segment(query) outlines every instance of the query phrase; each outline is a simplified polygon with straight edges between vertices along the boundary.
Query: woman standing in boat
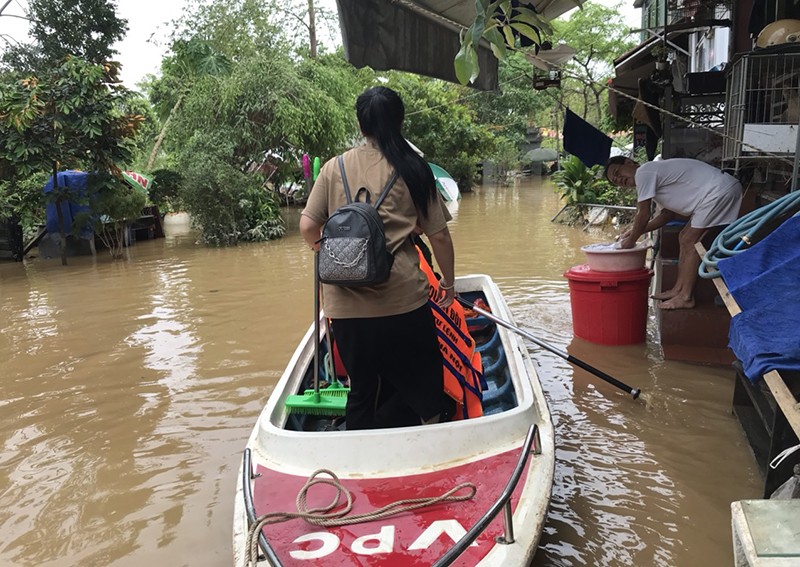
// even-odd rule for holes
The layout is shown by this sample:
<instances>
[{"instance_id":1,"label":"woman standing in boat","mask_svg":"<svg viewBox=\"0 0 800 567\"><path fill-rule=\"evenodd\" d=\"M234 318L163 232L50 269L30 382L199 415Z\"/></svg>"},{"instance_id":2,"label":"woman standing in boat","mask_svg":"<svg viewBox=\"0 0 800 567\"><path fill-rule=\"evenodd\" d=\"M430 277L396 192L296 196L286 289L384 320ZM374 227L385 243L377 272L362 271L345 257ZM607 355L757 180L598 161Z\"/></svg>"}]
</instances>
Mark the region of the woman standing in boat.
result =
<instances>
[{"instance_id":1,"label":"woman standing in boat","mask_svg":"<svg viewBox=\"0 0 800 567\"><path fill-rule=\"evenodd\" d=\"M351 381L346 410L347 430L419 425L449 419L455 408L453 400L444 393L442 361L433 316L428 304L429 288L425 274L420 270L418 255L410 237L420 229L428 238L442 276L439 285L442 306L448 306L454 300L454 251L442 203L430 167L410 146L401 134L404 117L404 105L398 94L387 87L372 87L358 97L356 104L357 119L367 143L343 153L345 171L351 189L368 188L373 204L395 170L400 175L378 210L384 225L387 247L394 257L389 280L375 286L352 288L330 285L323 285L324 312L331 319L340 354ZM300 218L300 230L306 242L318 252L322 227L329 216L346 201L337 159L331 159L322 168Z\"/></svg>"}]
</instances>

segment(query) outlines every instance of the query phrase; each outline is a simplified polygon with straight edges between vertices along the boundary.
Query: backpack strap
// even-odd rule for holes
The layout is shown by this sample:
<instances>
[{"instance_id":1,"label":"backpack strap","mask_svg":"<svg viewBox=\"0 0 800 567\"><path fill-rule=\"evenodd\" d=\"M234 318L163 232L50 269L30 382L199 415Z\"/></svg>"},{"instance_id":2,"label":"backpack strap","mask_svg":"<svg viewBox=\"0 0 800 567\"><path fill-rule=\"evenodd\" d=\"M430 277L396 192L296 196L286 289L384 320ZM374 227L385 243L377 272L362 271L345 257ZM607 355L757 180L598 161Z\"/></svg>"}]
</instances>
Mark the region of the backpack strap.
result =
<instances>
[{"instance_id":1,"label":"backpack strap","mask_svg":"<svg viewBox=\"0 0 800 567\"><path fill-rule=\"evenodd\" d=\"M343 183L347 204L352 203L352 198L344 167L343 155L338 155L338 162ZM374 206L377 209L382 203L389 191L394 185L398 178L398 173L396 170L392 176L384 187L379 197ZM362 190L366 192L365 202L369 205L370 199L370 192L364 188L360 188L357 194L357 198Z\"/></svg>"},{"instance_id":2,"label":"backpack strap","mask_svg":"<svg viewBox=\"0 0 800 567\"><path fill-rule=\"evenodd\" d=\"M343 183L346 200L347 204L352 204L352 199L351 194L345 171L343 159L343 155L341 153L338 157L338 162Z\"/></svg>"},{"instance_id":3,"label":"backpack strap","mask_svg":"<svg viewBox=\"0 0 800 567\"><path fill-rule=\"evenodd\" d=\"M398 179L398 173L395 169L395 171L385 186L376 202L375 206L376 210L381 204L390 190Z\"/></svg>"}]
</instances>

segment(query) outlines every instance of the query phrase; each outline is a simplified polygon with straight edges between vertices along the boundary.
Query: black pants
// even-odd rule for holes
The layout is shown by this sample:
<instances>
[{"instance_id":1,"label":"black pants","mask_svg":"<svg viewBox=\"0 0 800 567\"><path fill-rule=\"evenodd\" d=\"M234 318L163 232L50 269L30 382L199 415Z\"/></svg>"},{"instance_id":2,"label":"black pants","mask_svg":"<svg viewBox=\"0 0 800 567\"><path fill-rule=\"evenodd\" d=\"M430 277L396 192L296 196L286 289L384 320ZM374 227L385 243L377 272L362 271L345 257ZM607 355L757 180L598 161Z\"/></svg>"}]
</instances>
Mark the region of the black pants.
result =
<instances>
[{"instance_id":1,"label":"black pants","mask_svg":"<svg viewBox=\"0 0 800 567\"><path fill-rule=\"evenodd\" d=\"M430 307L426 304L416 310L400 315L372 318L337 319L333 321L333 330L342 360L350 378L350 389L346 411L347 430L394 427L418 425L440 414L446 419L453 410L454 405L443 391L443 364L436 334L435 324Z\"/></svg>"}]
</instances>

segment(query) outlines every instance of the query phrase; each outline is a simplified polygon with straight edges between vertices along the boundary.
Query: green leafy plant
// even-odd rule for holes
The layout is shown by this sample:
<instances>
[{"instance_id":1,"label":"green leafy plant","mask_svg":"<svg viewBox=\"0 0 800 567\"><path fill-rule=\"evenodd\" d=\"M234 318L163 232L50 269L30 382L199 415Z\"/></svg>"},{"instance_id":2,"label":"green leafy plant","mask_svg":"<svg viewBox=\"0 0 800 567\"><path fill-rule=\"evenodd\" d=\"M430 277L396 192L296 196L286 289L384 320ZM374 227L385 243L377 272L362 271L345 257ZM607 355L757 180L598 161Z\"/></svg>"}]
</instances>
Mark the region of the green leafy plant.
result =
<instances>
[{"instance_id":1,"label":"green leafy plant","mask_svg":"<svg viewBox=\"0 0 800 567\"><path fill-rule=\"evenodd\" d=\"M45 198L42 189L47 179L47 175L40 173L32 175L20 177L13 180L0 182L0 219L9 218L18 220L23 229L23 238L27 240L33 237L38 230L38 226L44 222Z\"/></svg>"},{"instance_id":2,"label":"green leafy plant","mask_svg":"<svg viewBox=\"0 0 800 567\"><path fill-rule=\"evenodd\" d=\"M553 173L552 177L557 189L567 205L588 204L595 204L628 206L636 202L635 192L622 188L617 187L606 180L603 175L603 166L599 165L588 168L576 156L572 155L561 161L561 170Z\"/></svg>"},{"instance_id":3,"label":"green leafy plant","mask_svg":"<svg viewBox=\"0 0 800 567\"><path fill-rule=\"evenodd\" d=\"M651 54L653 58L659 61L665 61L669 53L669 49L663 44L657 44L650 50L650 54Z\"/></svg>"},{"instance_id":4,"label":"green leafy plant","mask_svg":"<svg viewBox=\"0 0 800 567\"><path fill-rule=\"evenodd\" d=\"M532 6L527 6L521 2L516 5L510 0L475 0L476 17L471 26L461 33L461 46L454 60L455 72L460 83L466 84L476 79L480 73L477 48L482 38L487 40L495 56L501 60L505 59L508 48L515 48L519 38L524 38L533 44L540 45L542 41L542 33L551 33L551 27L536 11Z\"/></svg>"},{"instance_id":5,"label":"green leafy plant","mask_svg":"<svg viewBox=\"0 0 800 567\"><path fill-rule=\"evenodd\" d=\"M586 167L576 156L573 155L565 160L560 161L561 170L554 173L552 177L557 189L568 205L572 205L580 203L593 202L591 199L596 198L596 192L594 189L596 182L595 174L591 169Z\"/></svg>"}]
</instances>

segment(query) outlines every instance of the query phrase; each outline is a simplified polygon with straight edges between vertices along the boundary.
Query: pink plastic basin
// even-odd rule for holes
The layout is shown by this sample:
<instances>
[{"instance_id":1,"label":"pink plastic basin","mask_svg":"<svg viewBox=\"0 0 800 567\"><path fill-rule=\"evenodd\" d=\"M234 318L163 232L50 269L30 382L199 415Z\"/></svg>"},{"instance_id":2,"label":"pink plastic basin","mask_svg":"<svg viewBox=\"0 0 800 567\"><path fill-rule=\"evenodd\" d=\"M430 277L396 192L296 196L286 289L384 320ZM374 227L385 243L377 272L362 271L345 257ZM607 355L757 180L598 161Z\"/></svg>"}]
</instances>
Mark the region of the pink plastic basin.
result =
<instances>
[{"instance_id":1,"label":"pink plastic basin","mask_svg":"<svg viewBox=\"0 0 800 567\"><path fill-rule=\"evenodd\" d=\"M603 272L620 272L636 270L644 268L647 251L648 247L640 245L631 249L621 249L616 247L617 243L600 243L583 246L581 249L586 255L588 265L591 270Z\"/></svg>"}]
</instances>

